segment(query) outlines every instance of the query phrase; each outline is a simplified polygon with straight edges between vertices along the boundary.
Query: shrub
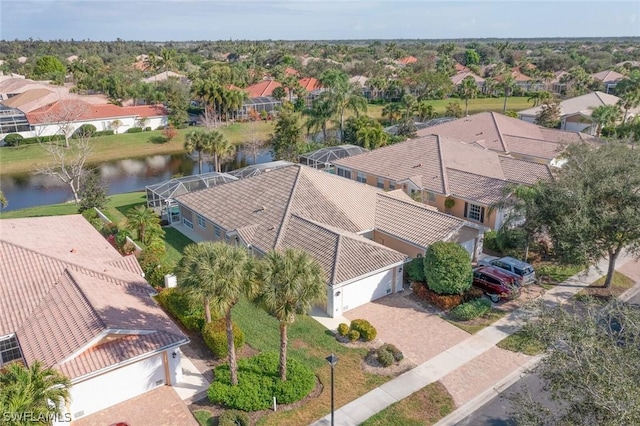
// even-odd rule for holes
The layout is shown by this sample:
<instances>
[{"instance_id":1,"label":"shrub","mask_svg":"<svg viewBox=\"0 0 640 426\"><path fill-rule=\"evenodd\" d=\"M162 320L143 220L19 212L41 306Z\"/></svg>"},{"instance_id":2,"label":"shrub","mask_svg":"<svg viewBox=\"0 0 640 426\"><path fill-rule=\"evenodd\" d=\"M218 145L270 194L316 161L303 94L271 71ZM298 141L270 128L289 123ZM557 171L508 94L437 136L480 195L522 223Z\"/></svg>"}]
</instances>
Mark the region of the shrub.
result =
<instances>
[{"instance_id":1,"label":"shrub","mask_svg":"<svg viewBox=\"0 0 640 426\"><path fill-rule=\"evenodd\" d=\"M267 409L271 407L274 395L278 404L289 404L303 398L313 390L316 384L316 377L310 368L293 358L289 358L287 362L287 380L283 382L279 380L279 358L277 353L267 352L248 359L238 360L238 386L231 386L230 379L230 373L228 364L220 365L214 369L215 380L209 388L208 393L209 400L213 403L244 411L254 411Z\"/></svg>"},{"instance_id":2,"label":"shrub","mask_svg":"<svg viewBox=\"0 0 640 426\"><path fill-rule=\"evenodd\" d=\"M477 299L481 298L485 295L484 294L483 290L480 289L472 286L464 295L464 302L468 302Z\"/></svg>"},{"instance_id":3,"label":"shrub","mask_svg":"<svg viewBox=\"0 0 640 426\"><path fill-rule=\"evenodd\" d=\"M439 309L447 311L461 304L464 300L465 295L441 295L434 292L425 285L420 284L418 285L414 285L413 290L414 293L419 299L427 301Z\"/></svg>"},{"instance_id":4,"label":"shrub","mask_svg":"<svg viewBox=\"0 0 640 426\"><path fill-rule=\"evenodd\" d=\"M119 232L119 228L117 224L113 222L111 222L105 224L102 229L102 232L105 237L112 236L110 235L115 235Z\"/></svg>"},{"instance_id":5,"label":"shrub","mask_svg":"<svg viewBox=\"0 0 640 426\"><path fill-rule=\"evenodd\" d=\"M205 320L203 307L199 305L194 307L183 292L176 288L164 289L155 297L157 302L174 317L178 319L188 330L197 331L202 330Z\"/></svg>"},{"instance_id":6,"label":"shrub","mask_svg":"<svg viewBox=\"0 0 640 426\"><path fill-rule=\"evenodd\" d=\"M162 131L163 136L169 141L170 141L177 135L177 131L175 127L171 125L166 126Z\"/></svg>"},{"instance_id":7,"label":"shrub","mask_svg":"<svg viewBox=\"0 0 640 426\"><path fill-rule=\"evenodd\" d=\"M383 345L377 350L384 350L390 352L393 356L395 360L399 362L400 361L404 358L403 354L396 346L392 344L387 343Z\"/></svg>"},{"instance_id":8,"label":"shrub","mask_svg":"<svg viewBox=\"0 0 640 426\"><path fill-rule=\"evenodd\" d=\"M472 301L461 304L451 311L451 313L455 319L462 321L467 321L484 315L491 310L491 303L488 299L480 298Z\"/></svg>"},{"instance_id":9,"label":"shrub","mask_svg":"<svg viewBox=\"0 0 640 426\"><path fill-rule=\"evenodd\" d=\"M351 342L354 342L360 339L360 332L357 330L349 330L347 334L348 337Z\"/></svg>"},{"instance_id":10,"label":"shrub","mask_svg":"<svg viewBox=\"0 0 640 426\"><path fill-rule=\"evenodd\" d=\"M126 133L138 133L142 132L143 129L140 127L132 127L128 129L127 128Z\"/></svg>"},{"instance_id":11,"label":"shrub","mask_svg":"<svg viewBox=\"0 0 640 426\"><path fill-rule=\"evenodd\" d=\"M248 415L244 412L235 410L224 411L219 417L218 420L218 426L249 426L250 423Z\"/></svg>"},{"instance_id":12,"label":"shrub","mask_svg":"<svg viewBox=\"0 0 640 426\"><path fill-rule=\"evenodd\" d=\"M395 362L395 359L393 355L390 351L381 348L377 350L377 359L380 364L385 367L387 367L391 365Z\"/></svg>"},{"instance_id":13,"label":"shrub","mask_svg":"<svg viewBox=\"0 0 640 426\"><path fill-rule=\"evenodd\" d=\"M91 137L96 133L97 129L94 125L90 124L83 124L73 133L72 138L86 138Z\"/></svg>"},{"instance_id":14,"label":"shrub","mask_svg":"<svg viewBox=\"0 0 640 426\"><path fill-rule=\"evenodd\" d=\"M349 327L346 323L342 323L338 325L337 331L340 336L346 336L349 332L350 328Z\"/></svg>"},{"instance_id":15,"label":"shrub","mask_svg":"<svg viewBox=\"0 0 640 426\"><path fill-rule=\"evenodd\" d=\"M426 277L424 271L424 258L419 257L411 260L405 267L408 276L411 281L416 282L426 282Z\"/></svg>"},{"instance_id":16,"label":"shrub","mask_svg":"<svg viewBox=\"0 0 640 426\"><path fill-rule=\"evenodd\" d=\"M366 320L362 319L356 319L351 322L351 330L355 330L359 332L361 338L365 341L370 341L376 338L377 332L375 328Z\"/></svg>"},{"instance_id":17,"label":"shrub","mask_svg":"<svg viewBox=\"0 0 640 426\"><path fill-rule=\"evenodd\" d=\"M143 131L147 132L148 131L152 131L152 128L150 127L145 127Z\"/></svg>"},{"instance_id":18,"label":"shrub","mask_svg":"<svg viewBox=\"0 0 640 426\"><path fill-rule=\"evenodd\" d=\"M226 331L226 320L223 318L210 322L212 323L205 324L202 330L202 335L205 343L217 358L225 358L228 354L228 349ZM232 328L234 339L234 344L237 349L241 348L244 344L245 337L241 329L234 323L232 323Z\"/></svg>"},{"instance_id":19,"label":"shrub","mask_svg":"<svg viewBox=\"0 0 640 426\"><path fill-rule=\"evenodd\" d=\"M456 243L452 242L444 242L440 241L431 245L427 250L424 262L425 272L428 288L439 294L462 294L471 287L473 276L472 266L468 252L463 247Z\"/></svg>"},{"instance_id":20,"label":"shrub","mask_svg":"<svg viewBox=\"0 0 640 426\"><path fill-rule=\"evenodd\" d=\"M93 135L94 137L103 136L108 136L113 135L115 134L114 130L105 130L103 131L96 131Z\"/></svg>"},{"instance_id":21,"label":"shrub","mask_svg":"<svg viewBox=\"0 0 640 426\"><path fill-rule=\"evenodd\" d=\"M19 146L22 142L24 139L22 135L16 133L12 133L5 136L3 140L7 146Z\"/></svg>"}]
</instances>

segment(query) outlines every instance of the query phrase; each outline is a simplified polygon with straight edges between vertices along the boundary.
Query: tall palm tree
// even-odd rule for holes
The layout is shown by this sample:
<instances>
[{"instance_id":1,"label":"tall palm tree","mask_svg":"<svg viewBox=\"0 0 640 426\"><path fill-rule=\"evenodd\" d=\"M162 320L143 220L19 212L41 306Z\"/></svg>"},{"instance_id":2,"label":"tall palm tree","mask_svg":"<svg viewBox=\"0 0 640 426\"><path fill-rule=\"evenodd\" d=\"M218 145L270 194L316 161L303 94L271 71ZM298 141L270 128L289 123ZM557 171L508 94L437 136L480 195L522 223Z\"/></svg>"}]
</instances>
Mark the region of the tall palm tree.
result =
<instances>
[{"instance_id":1,"label":"tall palm tree","mask_svg":"<svg viewBox=\"0 0 640 426\"><path fill-rule=\"evenodd\" d=\"M516 82L510 70L501 75L501 79L499 85L504 90L504 95L503 114L506 113L507 105L507 100L513 91L516 85Z\"/></svg>"},{"instance_id":2,"label":"tall palm tree","mask_svg":"<svg viewBox=\"0 0 640 426\"><path fill-rule=\"evenodd\" d=\"M420 121L424 121L429 120L436 117L437 115L432 104L425 100L426 101L419 101L416 107L416 112Z\"/></svg>"},{"instance_id":3,"label":"tall palm tree","mask_svg":"<svg viewBox=\"0 0 640 426\"><path fill-rule=\"evenodd\" d=\"M623 123L626 122L629 117L628 111L633 108L640 106L640 71L633 71L629 76L618 83L616 87L616 93L620 98L619 105L624 111L624 116Z\"/></svg>"},{"instance_id":4,"label":"tall palm tree","mask_svg":"<svg viewBox=\"0 0 640 426\"><path fill-rule=\"evenodd\" d=\"M176 51L172 49L162 48L160 55L162 68L163 68L165 72L174 69L176 64Z\"/></svg>"},{"instance_id":5,"label":"tall palm tree","mask_svg":"<svg viewBox=\"0 0 640 426\"><path fill-rule=\"evenodd\" d=\"M470 76L463 79L458 86L457 91L459 96L465 100L465 115L468 116L468 100L477 97L478 93L478 87L476 82L474 78Z\"/></svg>"},{"instance_id":6,"label":"tall palm tree","mask_svg":"<svg viewBox=\"0 0 640 426\"><path fill-rule=\"evenodd\" d=\"M320 81L327 90L320 95L333 107L340 125L340 132L341 140L344 140L344 127L345 111L353 111L357 117L361 112L366 112L367 108L367 101L362 95L361 87L354 83L350 83L347 76L344 72L337 70L329 70L322 74Z\"/></svg>"},{"instance_id":7,"label":"tall palm tree","mask_svg":"<svg viewBox=\"0 0 640 426\"><path fill-rule=\"evenodd\" d=\"M591 116L592 120L596 125L596 130L595 132L597 137L601 136L602 128L614 126L618 121L622 119L622 111L618 105L603 105L593 109Z\"/></svg>"},{"instance_id":8,"label":"tall palm tree","mask_svg":"<svg viewBox=\"0 0 640 426\"><path fill-rule=\"evenodd\" d=\"M369 150L378 148L387 144L389 134L385 132L382 127L363 127L356 132L356 140L359 146Z\"/></svg>"},{"instance_id":9,"label":"tall palm tree","mask_svg":"<svg viewBox=\"0 0 640 426\"><path fill-rule=\"evenodd\" d=\"M69 379L56 370L45 367L40 361L36 361L27 368L19 363L12 363L4 367L4 371L0 375L0 411L11 418L20 419L6 424L18 426L25 426L33 423L23 415L30 412L32 418L50 418L56 415L61 416L64 412L65 403L70 402L70 391L71 383Z\"/></svg>"},{"instance_id":10,"label":"tall palm tree","mask_svg":"<svg viewBox=\"0 0 640 426\"><path fill-rule=\"evenodd\" d=\"M327 288L320 265L305 252L293 249L286 249L282 251L274 250L268 253L256 266L255 287L253 297L255 302L278 320L280 325L280 377L282 381L286 380L287 349L288 339L288 328L295 320L296 314L308 312L314 304L326 300Z\"/></svg>"},{"instance_id":11,"label":"tall palm tree","mask_svg":"<svg viewBox=\"0 0 640 426\"><path fill-rule=\"evenodd\" d=\"M185 247L182 258L176 270L179 281L179 288L183 288L192 298L203 301L206 322L210 323L212 319L212 312L218 316L224 316L225 320L228 349L228 359L230 368L232 385L238 385L237 366L232 324L232 309L247 290L251 279L249 254L246 248L221 242L204 242L197 244L192 244Z\"/></svg>"},{"instance_id":12,"label":"tall palm tree","mask_svg":"<svg viewBox=\"0 0 640 426\"><path fill-rule=\"evenodd\" d=\"M210 147L208 152L210 152L213 156L214 167L216 172L221 172L221 165L222 161L232 156L235 152L235 145L231 144L224 136L223 134L216 130L212 130L209 134Z\"/></svg>"},{"instance_id":13,"label":"tall palm tree","mask_svg":"<svg viewBox=\"0 0 640 426\"><path fill-rule=\"evenodd\" d=\"M193 130L186 135L185 140L184 147L186 151L190 153L195 151L198 155L199 174L203 173L202 172L202 161L203 163L202 154L205 153L211 153L212 151L213 140L212 139L211 134L203 130Z\"/></svg>"},{"instance_id":14,"label":"tall palm tree","mask_svg":"<svg viewBox=\"0 0 640 426\"><path fill-rule=\"evenodd\" d=\"M312 107L304 111L304 113L307 117L306 124L307 132L321 130L323 135L323 142L326 142L327 138L327 124L331 119L333 112L332 107L328 99L321 97L313 100Z\"/></svg>"},{"instance_id":15,"label":"tall palm tree","mask_svg":"<svg viewBox=\"0 0 640 426\"><path fill-rule=\"evenodd\" d=\"M554 98L552 93L548 91L541 90L531 93L531 94L528 99L529 102L533 100L533 107L537 107L537 106L550 101Z\"/></svg>"},{"instance_id":16,"label":"tall palm tree","mask_svg":"<svg viewBox=\"0 0 640 426\"><path fill-rule=\"evenodd\" d=\"M160 227L160 219L153 209L145 206L139 206L127 211L127 221L126 228L133 232L137 232L138 240L144 243L146 242L146 230L155 226Z\"/></svg>"},{"instance_id":17,"label":"tall palm tree","mask_svg":"<svg viewBox=\"0 0 640 426\"><path fill-rule=\"evenodd\" d=\"M392 125L397 122L402 115L402 106L398 103L392 103L383 107L382 113L382 117L388 117Z\"/></svg>"}]
</instances>

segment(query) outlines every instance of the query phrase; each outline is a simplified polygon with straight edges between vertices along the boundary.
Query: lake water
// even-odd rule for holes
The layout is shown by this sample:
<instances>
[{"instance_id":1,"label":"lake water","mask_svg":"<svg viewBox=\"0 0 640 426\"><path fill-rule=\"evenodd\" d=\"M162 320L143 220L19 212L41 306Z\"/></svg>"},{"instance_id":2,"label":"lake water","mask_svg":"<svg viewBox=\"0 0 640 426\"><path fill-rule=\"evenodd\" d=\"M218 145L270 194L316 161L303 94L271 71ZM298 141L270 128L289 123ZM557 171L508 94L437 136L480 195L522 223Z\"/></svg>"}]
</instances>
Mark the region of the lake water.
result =
<instances>
[{"instance_id":1,"label":"lake water","mask_svg":"<svg viewBox=\"0 0 640 426\"><path fill-rule=\"evenodd\" d=\"M142 190L147 186L168 180L177 175L186 176L198 173L198 164L196 158L186 154L156 155L139 158L133 158L107 162L97 165L102 181L108 185L108 195ZM53 204L65 202L73 199L70 189L56 178L48 176L24 174L6 175L0 177L0 187L9 203L2 211L7 211L36 206ZM234 170L254 163L253 158L242 150L238 150L233 160L222 164L222 171ZM272 161L273 157L270 150L261 150L256 158L256 163L262 163ZM212 164L203 161L203 173L214 171Z\"/></svg>"}]
</instances>

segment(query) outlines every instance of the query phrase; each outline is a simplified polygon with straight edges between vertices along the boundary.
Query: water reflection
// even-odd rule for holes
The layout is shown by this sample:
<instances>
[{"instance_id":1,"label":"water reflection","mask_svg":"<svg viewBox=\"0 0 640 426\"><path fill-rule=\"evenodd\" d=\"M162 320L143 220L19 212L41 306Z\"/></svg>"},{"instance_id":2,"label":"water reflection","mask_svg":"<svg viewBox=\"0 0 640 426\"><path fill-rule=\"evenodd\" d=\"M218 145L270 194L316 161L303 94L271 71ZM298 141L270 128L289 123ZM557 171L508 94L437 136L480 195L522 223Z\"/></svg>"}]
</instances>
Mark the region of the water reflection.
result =
<instances>
[{"instance_id":1,"label":"water reflection","mask_svg":"<svg viewBox=\"0 0 640 426\"><path fill-rule=\"evenodd\" d=\"M108 195L134 191L143 190L145 186L165 181L173 177L197 174L198 170L197 160L192 156L184 154L157 155L106 162L97 166L102 180L108 185ZM0 187L10 204L1 211L6 211L42 205L61 203L72 199L71 191L55 177L37 175L20 174L1 176L0 181ZM221 165L222 171L228 171L254 164L253 157L240 148L236 153L233 159ZM273 157L270 150L261 150L257 155L255 163L261 163L272 161ZM214 171L214 166L208 161L203 163L203 173Z\"/></svg>"}]
</instances>

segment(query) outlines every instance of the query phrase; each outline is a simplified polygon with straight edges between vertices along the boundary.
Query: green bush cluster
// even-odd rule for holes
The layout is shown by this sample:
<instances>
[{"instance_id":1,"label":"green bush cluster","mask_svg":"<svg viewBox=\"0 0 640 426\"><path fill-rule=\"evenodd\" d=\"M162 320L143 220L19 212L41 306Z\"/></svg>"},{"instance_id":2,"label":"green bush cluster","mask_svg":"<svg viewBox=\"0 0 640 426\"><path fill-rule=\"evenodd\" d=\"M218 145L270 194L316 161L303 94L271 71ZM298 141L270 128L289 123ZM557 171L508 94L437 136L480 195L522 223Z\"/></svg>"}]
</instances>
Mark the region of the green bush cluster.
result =
<instances>
[{"instance_id":1,"label":"green bush cluster","mask_svg":"<svg viewBox=\"0 0 640 426\"><path fill-rule=\"evenodd\" d=\"M345 323L340 323L337 329L338 334L341 336L346 337L350 330L349 325L348 325Z\"/></svg>"},{"instance_id":2,"label":"green bush cluster","mask_svg":"<svg viewBox=\"0 0 640 426\"><path fill-rule=\"evenodd\" d=\"M275 353L267 352L251 358L238 360L238 386L231 386L229 364L220 365L214 369L215 380L209 388L208 393L209 400L213 403L223 405L230 408L246 411L254 411L268 409L272 405L274 395L278 404L290 404L303 398L313 390L316 384L316 377L311 369L295 359L289 358L287 362L287 380L283 382L279 377L279 356Z\"/></svg>"},{"instance_id":3,"label":"green bush cluster","mask_svg":"<svg viewBox=\"0 0 640 426\"><path fill-rule=\"evenodd\" d=\"M433 244L427 249L424 262L425 274L429 289L438 294L445 294L449 295L462 294L471 287L473 276L472 266L469 254L463 247L456 243L452 242L444 242L440 241Z\"/></svg>"},{"instance_id":4,"label":"green bush cluster","mask_svg":"<svg viewBox=\"0 0 640 426\"><path fill-rule=\"evenodd\" d=\"M404 357L403 353L395 346L387 343L378 348L376 352L378 362L383 366L387 367L391 365L395 362L401 361Z\"/></svg>"},{"instance_id":5,"label":"green bush cluster","mask_svg":"<svg viewBox=\"0 0 640 426\"><path fill-rule=\"evenodd\" d=\"M202 329L202 335L205 343L217 358L221 359L228 356L228 349L226 330L226 322L224 318L221 318L205 325ZM232 323L232 328L234 339L234 344L237 350L244 345L245 338L244 334L240 328L234 323Z\"/></svg>"},{"instance_id":6,"label":"green bush cluster","mask_svg":"<svg viewBox=\"0 0 640 426\"><path fill-rule=\"evenodd\" d=\"M132 127L128 129L127 128L126 133L139 133L143 131L144 130L140 127Z\"/></svg>"},{"instance_id":7,"label":"green bush cluster","mask_svg":"<svg viewBox=\"0 0 640 426\"><path fill-rule=\"evenodd\" d=\"M95 209L91 208L83 211L81 213L84 218L96 229L101 233L105 223L98 215Z\"/></svg>"},{"instance_id":8,"label":"green bush cluster","mask_svg":"<svg viewBox=\"0 0 640 426\"><path fill-rule=\"evenodd\" d=\"M354 342L360 339L360 332L357 330L349 330L347 334L348 337L351 342Z\"/></svg>"},{"instance_id":9,"label":"green bush cluster","mask_svg":"<svg viewBox=\"0 0 640 426\"><path fill-rule=\"evenodd\" d=\"M12 133L5 136L3 140L6 146L18 146L23 142L24 138L22 135L16 133Z\"/></svg>"},{"instance_id":10,"label":"green bush cluster","mask_svg":"<svg viewBox=\"0 0 640 426\"><path fill-rule=\"evenodd\" d=\"M94 125L90 124L83 124L73 133L72 138L86 138L94 136L94 135L97 131L97 129Z\"/></svg>"},{"instance_id":11,"label":"green bush cluster","mask_svg":"<svg viewBox=\"0 0 640 426\"><path fill-rule=\"evenodd\" d=\"M65 139L63 135L54 135L50 136L34 137L20 139L19 144L24 145L40 143L40 142L44 143L56 141L60 141ZM6 137L4 138L5 142L6 142Z\"/></svg>"},{"instance_id":12,"label":"green bush cluster","mask_svg":"<svg viewBox=\"0 0 640 426\"><path fill-rule=\"evenodd\" d=\"M409 279L414 282L426 282L426 278L424 268L424 258L419 257L411 260L405 267L406 272Z\"/></svg>"},{"instance_id":13,"label":"green bush cluster","mask_svg":"<svg viewBox=\"0 0 640 426\"><path fill-rule=\"evenodd\" d=\"M360 338L365 341L370 341L374 339L377 335L377 331L367 320L361 319L356 319L351 322L350 330L354 330L359 332Z\"/></svg>"},{"instance_id":14,"label":"green bush cluster","mask_svg":"<svg viewBox=\"0 0 640 426\"><path fill-rule=\"evenodd\" d=\"M201 305L192 305L189 301L186 295L176 288L163 289L156 297L158 303L173 316L179 320L188 330L198 331L202 329L205 321L204 315L204 311Z\"/></svg>"},{"instance_id":15,"label":"green bush cluster","mask_svg":"<svg viewBox=\"0 0 640 426\"><path fill-rule=\"evenodd\" d=\"M462 304L453 309L451 313L455 319L462 321L467 321L484 315L488 313L491 309L492 305L491 301L485 298L480 298Z\"/></svg>"},{"instance_id":16,"label":"green bush cluster","mask_svg":"<svg viewBox=\"0 0 640 426\"><path fill-rule=\"evenodd\" d=\"M218 426L249 426L250 422L248 415L244 412L236 410L229 410L224 412L219 416L218 421Z\"/></svg>"}]
</instances>

